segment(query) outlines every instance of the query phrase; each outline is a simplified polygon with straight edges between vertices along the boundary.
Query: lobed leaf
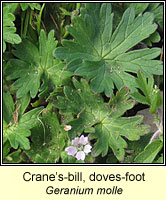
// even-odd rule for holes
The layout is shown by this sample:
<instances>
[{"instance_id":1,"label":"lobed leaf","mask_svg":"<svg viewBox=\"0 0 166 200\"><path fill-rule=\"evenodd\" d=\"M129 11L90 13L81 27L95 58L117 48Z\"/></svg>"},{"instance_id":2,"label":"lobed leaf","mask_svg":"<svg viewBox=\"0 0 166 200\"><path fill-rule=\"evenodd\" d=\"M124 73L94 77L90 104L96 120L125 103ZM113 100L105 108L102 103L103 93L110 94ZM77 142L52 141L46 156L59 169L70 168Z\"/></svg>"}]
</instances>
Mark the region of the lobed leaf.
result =
<instances>
[{"instance_id":1,"label":"lobed leaf","mask_svg":"<svg viewBox=\"0 0 166 200\"><path fill-rule=\"evenodd\" d=\"M159 26L162 31L163 31L163 5L160 3L150 3L147 9L148 11L153 13L154 15L155 21Z\"/></svg>"},{"instance_id":2,"label":"lobed leaf","mask_svg":"<svg viewBox=\"0 0 166 200\"><path fill-rule=\"evenodd\" d=\"M18 151L10 152L11 147L9 141L8 141L4 143L3 146L3 163L20 163L21 161L20 153L21 155L21 149L16 150Z\"/></svg>"},{"instance_id":3,"label":"lobed leaf","mask_svg":"<svg viewBox=\"0 0 166 200\"><path fill-rule=\"evenodd\" d=\"M37 94L40 89L41 93L45 94L56 86L62 85L64 80L72 75L72 73L65 71L65 67L64 63L60 62L59 60L55 60L52 54L53 49L55 49L57 42L54 38L54 31L50 31L47 38L45 31L41 30L39 41L39 49L32 43L28 40L24 39L21 44L15 46L16 49L12 52L18 59L11 59L8 63L6 71L7 75L8 73L7 80L18 79L14 82L13 86L18 89L16 94L17 98L21 98L29 93L33 99ZM42 85L40 84L42 79ZM48 88L48 82L50 86Z\"/></svg>"},{"instance_id":4,"label":"lobed leaf","mask_svg":"<svg viewBox=\"0 0 166 200\"><path fill-rule=\"evenodd\" d=\"M23 11L27 10L28 7L32 8L30 9L33 10L35 9L40 10L41 8L41 7L39 3L20 3L21 8Z\"/></svg>"},{"instance_id":5,"label":"lobed leaf","mask_svg":"<svg viewBox=\"0 0 166 200\"><path fill-rule=\"evenodd\" d=\"M68 86L64 87L64 96L58 96L54 104L60 110L60 114L65 115L70 112L73 116L73 120L68 120L67 124L71 125L73 127L69 132L69 136L72 138L83 133L84 132L88 132L91 139L95 139L96 142L92 151L94 156L98 156L100 153L103 157L108 153L108 149L111 148L118 160L122 160L125 153L124 148L127 148L127 143L124 137L130 140L138 140L140 136L146 134L148 131L148 127L141 124L142 120L142 116L128 117L121 117L126 111L134 106L134 102L129 99L129 89L125 87L120 89L116 96L112 97L109 103L105 103L102 97L98 94L93 93L90 88L87 81L81 78L81 83L74 78L73 79L74 89Z\"/></svg>"},{"instance_id":6,"label":"lobed leaf","mask_svg":"<svg viewBox=\"0 0 166 200\"><path fill-rule=\"evenodd\" d=\"M124 159L122 163L135 163L134 159L141 153L139 152L143 152L145 148L148 144L153 134L154 133L151 133L144 135L140 137L140 140L132 141L128 141L128 146L125 150L126 154Z\"/></svg>"},{"instance_id":7,"label":"lobed leaf","mask_svg":"<svg viewBox=\"0 0 166 200\"><path fill-rule=\"evenodd\" d=\"M124 7L126 8L130 7L134 7L135 9L135 11L136 15L137 15L144 12L147 8L149 5L149 3L139 3L133 2L135 3L124 3Z\"/></svg>"},{"instance_id":8,"label":"lobed leaf","mask_svg":"<svg viewBox=\"0 0 166 200\"><path fill-rule=\"evenodd\" d=\"M151 74L151 73L159 75L163 73L162 68L162 62L160 61L152 60L155 58L161 53L161 49L155 48L150 49L148 48L139 50L129 51L129 50L143 40L149 37L156 29L157 25L153 23L154 17L152 13L144 13L143 15L135 17L135 12L133 7L129 7L124 13L120 22L113 33L113 15L111 7L111 4L103 3L102 4L96 3L92 4L86 2L85 7L81 9L80 16L73 17L73 24L67 28L68 32L73 36L74 40L65 40L61 42L63 46L55 49L54 53L55 57L59 58L67 62L67 68L72 71L77 75L83 76L91 80L92 89L96 92L105 92L106 96L109 96L113 93L114 85L119 89L123 86L127 86L134 92L136 85L134 76L128 72L136 73L140 69L147 75Z\"/></svg>"},{"instance_id":9,"label":"lobed leaf","mask_svg":"<svg viewBox=\"0 0 166 200\"><path fill-rule=\"evenodd\" d=\"M16 10L18 6L18 3L10 3L12 2L8 3L4 3L3 1L3 8L6 7L10 10L8 10L10 14L11 13L14 13Z\"/></svg>"},{"instance_id":10,"label":"lobed leaf","mask_svg":"<svg viewBox=\"0 0 166 200\"><path fill-rule=\"evenodd\" d=\"M144 151L139 154L135 159L135 162L138 163L152 163L158 153L159 153L163 146L163 144L161 140L157 140L153 141L150 145L149 143L145 148Z\"/></svg>"},{"instance_id":11,"label":"lobed leaf","mask_svg":"<svg viewBox=\"0 0 166 200\"><path fill-rule=\"evenodd\" d=\"M37 108L30 111L21 116L21 117L16 124L16 121L14 124L8 125L9 126L4 129L4 135L7 136L8 139L10 143L11 147L15 148L16 150L20 145L20 148L26 149L30 149L30 143L28 138L31 134L30 129L34 127L38 121L37 117L42 109L42 107L39 108Z\"/></svg>"},{"instance_id":12,"label":"lobed leaf","mask_svg":"<svg viewBox=\"0 0 166 200\"><path fill-rule=\"evenodd\" d=\"M153 13L154 17L154 21L159 25L162 30L163 28L163 10L162 5L159 4L161 3L124 3L123 6L126 10L129 7L134 7L135 11L135 14L138 15L142 15L143 12L149 12ZM152 43L157 43L159 42L161 38L160 39L160 35L156 30L151 36L144 40L144 44L145 42L147 46L152 47Z\"/></svg>"},{"instance_id":13,"label":"lobed leaf","mask_svg":"<svg viewBox=\"0 0 166 200\"><path fill-rule=\"evenodd\" d=\"M3 52L5 52L6 48L6 42L13 44L19 44L21 41L20 35L16 34L16 30L15 25L13 22L15 20L15 16L11 13L11 7L7 6L4 6L3 9Z\"/></svg>"},{"instance_id":14,"label":"lobed leaf","mask_svg":"<svg viewBox=\"0 0 166 200\"><path fill-rule=\"evenodd\" d=\"M12 118L12 115L15 109L15 107L11 94L8 92L3 92L3 119L7 122L5 123L9 124Z\"/></svg>"},{"instance_id":15,"label":"lobed leaf","mask_svg":"<svg viewBox=\"0 0 166 200\"><path fill-rule=\"evenodd\" d=\"M26 152L26 153L32 162L36 163L55 163L59 161L61 154L61 153L64 149L65 144L67 137L66 133L61 126L57 117L56 112L53 112L46 109L46 112L43 112L42 117L40 118L44 126L38 126L32 129L32 134L31 136L32 140L31 149L27 151Z\"/></svg>"},{"instance_id":16,"label":"lobed leaf","mask_svg":"<svg viewBox=\"0 0 166 200\"><path fill-rule=\"evenodd\" d=\"M150 106L150 112L152 113L156 113L157 108L161 106L162 104L162 99L160 91L155 84L155 87L154 84L154 80L151 74L148 78L147 80L146 77L144 73L140 71L138 73L138 78L136 79L137 87L138 88L143 92L143 95L137 91L131 94L132 97L138 102L143 103L141 104L146 104Z\"/></svg>"}]
</instances>

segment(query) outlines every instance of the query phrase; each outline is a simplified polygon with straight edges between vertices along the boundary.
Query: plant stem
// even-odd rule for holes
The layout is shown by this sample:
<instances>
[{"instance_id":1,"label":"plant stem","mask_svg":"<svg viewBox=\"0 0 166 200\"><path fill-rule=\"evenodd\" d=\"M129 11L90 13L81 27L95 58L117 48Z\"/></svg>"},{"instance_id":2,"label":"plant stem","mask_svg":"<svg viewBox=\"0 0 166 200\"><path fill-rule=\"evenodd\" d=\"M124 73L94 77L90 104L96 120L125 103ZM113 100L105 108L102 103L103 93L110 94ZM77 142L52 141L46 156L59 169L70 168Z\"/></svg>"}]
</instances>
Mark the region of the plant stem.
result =
<instances>
[{"instance_id":1,"label":"plant stem","mask_svg":"<svg viewBox=\"0 0 166 200\"><path fill-rule=\"evenodd\" d=\"M24 10L21 14L21 38L23 38L23 34L24 22L25 16L25 12Z\"/></svg>"},{"instance_id":2,"label":"plant stem","mask_svg":"<svg viewBox=\"0 0 166 200\"><path fill-rule=\"evenodd\" d=\"M80 3L76 3L76 10L79 10L80 8Z\"/></svg>"},{"instance_id":3,"label":"plant stem","mask_svg":"<svg viewBox=\"0 0 166 200\"><path fill-rule=\"evenodd\" d=\"M29 8L26 10L26 13L25 20L23 33L22 37L25 38L26 38L28 27L29 23L30 13L31 12Z\"/></svg>"},{"instance_id":4,"label":"plant stem","mask_svg":"<svg viewBox=\"0 0 166 200\"><path fill-rule=\"evenodd\" d=\"M157 83L159 89L160 83L160 75L158 75L158 78ZM162 47L162 51L160 57L160 61L162 61L163 55L163 45Z\"/></svg>"},{"instance_id":5,"label":"plant stem","mask_svg":"<svg viewBox=\"0 0 166 200\"><path fill-rule=\"evenodd\" d=\"M45 5L45 3L43 3L43 4L40 11L37 23L37 31L39 35L40 33L41 19L42 15Z\"/></svg>"}]
</instances>

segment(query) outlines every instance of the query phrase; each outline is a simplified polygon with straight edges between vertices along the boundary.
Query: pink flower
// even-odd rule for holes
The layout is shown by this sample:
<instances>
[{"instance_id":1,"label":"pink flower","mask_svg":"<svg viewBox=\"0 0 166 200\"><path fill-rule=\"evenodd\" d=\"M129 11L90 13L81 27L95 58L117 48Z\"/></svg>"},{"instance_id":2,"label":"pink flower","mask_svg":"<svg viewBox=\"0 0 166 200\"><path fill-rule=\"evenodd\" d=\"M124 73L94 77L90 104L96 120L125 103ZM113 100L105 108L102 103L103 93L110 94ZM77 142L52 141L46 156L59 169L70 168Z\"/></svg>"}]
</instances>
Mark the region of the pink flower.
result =
<instances>
[{"instance_id":1,"label":"pink flower","mask_svg":"<svg viewBox=\"0 0 166 200\"><path fill-rule=\"evenodd\" d=\"M91 152L91 150L92 146L88 144L84 147L84 152L87 154Z\"/></svg>"},{"instance_id":2,"label":"pink flower","mask_svg":"<svg viewBox=\"0 0 166 200\"><path fill-rule=\"evenodd\" d=\"M76 137L73 141L72 139L72 145L74 146L70 146L65 149L65 150L68 154L69 155L73 156L78 160L85 160L86 155L91 152L91 150L92 146L88 143L88 137L84 137L83 134L80 138Z\"/></svg>"},{"instance_id":3,"label":"pink flower","mask_svg":"<svg viewBox=\"0 0 166 200\"><path fill-rule=\"evenodd\" d=\"M79 153L78 151L75 157L78 159L76 160L84 160L85 158L85 153L83 151L79 151Z\"/></svg>"},{"instance_id":4,"label":"pink flower","mask_svg":"<svg viewBox=\"0 0 166 200\"><path fill-rule=\"evenodd\" d=\"M68 147L64 150L68 152L68 155L72 155L73 156L77 153L77 149L75 147L71 146Z\"/></svg>"},{"instance_id":5,"label":"pink flower","mask_svg":"<svg viewBox=\"0 0 166 200\"><path fill-rule=\"evenodd\" d=\"M73 141L72 139L72 144L76 146L79 144L79 140L80 140L77 136Z\"/></svg>"},{"instance_id":6,"label":"pink flower","mask_svg":"<svg viewBox=\"0 0 166 200\"><path fill-rule=\"evenodd\" d=\"M85 137L82 135L79 140L79 143L84 145L88 143L88 137Z\"/></svg>"}]
</instances>

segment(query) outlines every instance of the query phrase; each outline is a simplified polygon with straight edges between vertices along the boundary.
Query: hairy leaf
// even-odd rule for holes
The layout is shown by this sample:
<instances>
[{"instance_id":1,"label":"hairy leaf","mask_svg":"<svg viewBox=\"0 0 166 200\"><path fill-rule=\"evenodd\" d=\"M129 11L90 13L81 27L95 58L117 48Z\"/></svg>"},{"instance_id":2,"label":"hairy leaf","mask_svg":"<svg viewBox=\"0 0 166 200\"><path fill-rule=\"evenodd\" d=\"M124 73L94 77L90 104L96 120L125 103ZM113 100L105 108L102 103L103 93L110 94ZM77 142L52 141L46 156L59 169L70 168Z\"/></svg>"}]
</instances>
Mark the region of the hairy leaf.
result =
<instances>
[{"instance_id":1,"label":"hairy leaf","mask_svg":"<svg viewBox=\"0 0 166 200\"><path fill-rule=\"evenodd\" d=\"M3 52L5 52L6 48L6 42L13 44L19 44L21 41L20 35L16 34L16 28L14 23L12 22L15 21L15 16L10 12L11 8L7 6L6 6L4 7L3 8Z\"/></svg>"},{"instance_id":2,"label":"hairy leaf","mask_svg":"<svg viewBox=\"0 0 166 200\"><path fill-rule=\"evenodd\" d=\"M152 163L163 163L164 161L163 154L161 154L161 156L155 161Z\"/></svg>"},{"instance_id":3,"label":"hairy leaf","mask_svg":"<svg viewBox=\"0 0 166 200\"><path fill-rule=\"evenodd\" d=\"M145 148L143 152L142 152L135 158L135 162L138 163L152 163L158 153L159 153L163 146L163 142L160 140L156 140L154 141L150 144L148 144Z\"/></svg>"},{"instance_id":4,"label":"hairy leaf","mask_svg":"<svg viewBox=\"0 0 166 200\"><path fill-rule=\"evenodd\" d=\"M129 89L125 87L120 89L116 96L112 97L109 103L106 104L101 96L92 92L86 80L82 79L80 84L74 77L73 79L74 88L67 86L64 87L64 92L65 96L58 96L56 101L55 106L60 109L60 112L63 116L67 113L72 113L74 118L72 121L68 121L68 124L72 126L72 128L69 132L69 134L72 138L84 132L89 132L91 138L95 139L96 143L93 149L93 154L97 157L100 153L103 157L107 154L109 147L112 149L115 155L119 160L123 159L125 153L123 148L127 147L127 143L123 137L124 137L130 140L138 140L140 136L146 134L148 131L148 127L140 124L142 121L142 116L128 117L121 117L126 111L134 106L134 102L129 99Z\"/></svg>"},{"instance_id":5,"label":"hairy leaf","mask_svg":"<svg viewBox=\"0 0 166 200\"><path fill-rule=\"evenodd\" d=\"M124 3L124 8L133 7L135 8L135 14L137 15L144 12L147 8L149 5L149 3L139 3L141 2L137 3L136 2L132 3Z\"/></svg>"},{"instance_id":6,"label":"hairy leaf","mask_svg":"<svg viewBox=\"0 0 166 200\"><path fill-rule=\"evenodd\" d=\"M147 9L148 12L152 12L154 15L155 21L159 26L162 31L163 29L163 23L164 25L163 21L164 17L163 19L163 9L164 11L163 6L161 3L150 3Z\"/></svg>"},{"instance_id":7,"label":"hairy leaf","mask_svg":"<svg viewBox=\"0 0 166 200\"><path fill-rule=\"evenodd\" d=\"M10 10L8 10L10 14L11 13L14 13L15 12L17 8L19 3L10 3L12 2L8 3L4 3L3 1L3 8L6 7Z\"/></svg>"},{"instance_id":8,"label":"hairy leaf","mask_svg":"<svg viewBox=\"0 0 166 200\"><path fill-rule=\"evenodd\" d=\"M155 58L161 53L161 49L157 48L148 49L150 48L130 51L129 50L143 40L150 36L156 29L157 25L152 22L154 18L152 13L144 13L143 15L135 17L134 7L130 7L125 11L119 24L114 32L112 32L113 28L113 14L111 10L111 4L103 3L104 4L94 3L92 4L88 3L81 10L80 16L75 16L73 19L73 24L67 28L68 32L73 36L74 40L66 40L62 41L63 47L58 47L54 53L55 57L65 60L68 65L68 69L72 71L77 75L83 76L91 80L91 84L94 91L99 92L104 92L108 97L113 93L114 85L119 89L123 86L127 86L133 91L136 85L134 76L127 72L137 73L140 68L146 75L153 74L162 74L162 61L152 60Z\"/></svg>"},{"instance_id":9,"label":"hairy leaf","mask_svg":"<svg viewBox=\"0 0 166 200\"><path fill-rule=\"evenodd\" d=\"M161 106L162 104L162 99L160 91L156 85L154 87L154 80L152 75L148 77L148 79L147 80L145 74L140 71L138 73L138 78L136 79L137 87L138 88L142 91L144 95L140 94L138 91L131 94L131 96L139 102L143 104L146 104L150 106L150 112L152 113L156 113L157 108Z\"/></svg>"},{"instance_id":10,"label":"hairy leaf","mask_svg":"<svg viewBox=\"0 0 166 200\"><path fill-rule=\"evenodd\" d=\"M12 115L15 109L15 107L12 97L9 92L3 92L3 119L7 122L5 123L9 124L12 117Z\"/></svg>"},{"instance_id":11,"label":"hairy leaf","mask_svg":"<svg viewBox=\"0 0 166 200\"><path fill-rule=\"evenodd\" d=\"M46 112L43 112L42 117L39 119L43 122L44 127L41 125L32 129L32 137L31 135L32 140L31 149L27 151L26 152L26 153L32 162L37 163L54 163L58 162L60 157L61 153L64 149L65 144L67 137L66 133L60 125L57 116L55 112L49 111L46 108Z\"/></svg>"},{"instance_id":12,"label":"hairy leaf","mask_svg":"<svg viewBox=\"0 0 166 200\"><path fill-rule=\"evenodd\" d=\"M9 142L10 141L7 141L3 142L3 161L5 159L10 151L11 146Z\"/></svg>"},{"instance_id":13,"label":"hairy leaf","mask_svg":"<svg viewBox=\"0 0 166 200\"><path fill-rule=\"evenodd\" d=\"M131 6L135 8L135 11L136 15L140 15L144 12L150 12L154 14L154 20L158 25L159 23L160 28L163 29L163 9L162 5L159 4L161 3L124 3L124 8L126 8L131 7ZM158 43L160 40L160 35L156 30L152 35L143 41L150 47L152 47L152 43Z\"/></svg>"},{"instance_id":14,"label":"hairy leaf","mask_svg":"<svg viewBox=\"0 0 166 200\"><path fill-rule=\"evenodd\" d=\"M3 163L20 163L21 161L21 156L20 158L21 150L22 149L19 149L16 151L10 153L10 149L11 147L9 141L7 141L3 146Z\"/></svg>"},{"instance_id":15,"label":"hairy leaf","mask_svg":"<svg viewBox=\"0 0 166 200\"><path fill-rule=\"evenodd\" d=\"M136 159L134 158L140 154L140 152L143 152L145 148L148 144L153 134L154 133L150 133L145 135L144 135L140 137L140 140L134 141L128 141L128 146L125 150L126 154L125 153L125 157L122 163L135 163L134 159Z\"/></svg>"},{"instance_id":16,"label":"hairy leaf","mask_svg":"<svg viewBox=\"0 0 166 200\"><path fill-rule=\"evenodd\" d=\"M158 43L159 42L161 38L160 39L160 35L157 31L153 33L150 37L145 40L146 45L149 45L147 46L152 47L152 43Z\"/></svg>"},{"instance_id":17,"label":"hairy leaf","mask_svg":"<svg viewBox=\"0 0 166 200\"><path fill-rule=\"evenodd\" d=\"M21 8L24 12L28 7L32 8L30 9L33 10L35 9L40 10L41 7L39 3L20 3Z\"/></svg>"},{"instance_id":18,"label":"hairy leaf","mask_svg":"<svg viewBox=\"0 0 166 200\"><path fill-rule=\"evenodd\" d=\"M40 89L40 93L50 90L57 85L61 85L64 79L71 76L71 72L65 72L65 66L61 61L55 60L52 54L53 49L56 47L57 43L54 39L54 31L50 31L47 38L45 31L41 30L39 41L39 49L34 44L29 41L25 39L21 44L14 46L17 48L12 53L19 59L11 59L8 64L7 68L6 73L10 75L6 76L9 80L14 79L18 79L14 83L14 87L19 88L16 94L17 98L21 98L27 94L30 94L33 99L37 94ZM40 82L42 78L42 86ZM49 83L49 89L48 86L48 81Z\"/></svg>"},{"instance_id":19,"label":"hairy leaf","mask_svg":"<svg viewBox=\"0 0 166 200\"><path fill-rule=\"evenodd\" d=\"M30 129L34 127L38 121L37 118L37 117L40 112L42 108L36 108L24 114L18 122L18 124L14 124L10 126L5 130L4 131L4 136L5 134L10 142L10 143L13 148L17 149L18 147L19 146L24 149L29 149L30 147L30 143L28 138L31 134Z\"/></svg>"},{"instance_id":20,"label":"hairy leaf","mask_svg":"<svg viewBox=\"0 0 166 200\"><path fill-rule=\"evenodd\" d=\"M20 107L16 106L16 109L13 100L10 94L8 93L4 93L3 100L3 110L4 118L3 120L6 125L4 126L3 131L3 135L9 140L11 147L17 149L19 146L24 149L29 149L30 147L29 139L26 137L29 137L31 134L30 129L34 127L38 121L37 116L38 118L38 115L43 108L42 107L34 109L30 111L23 114L23 110L25 109L25 105L23 102L23 107L20 103ZM19 109L21 110L20 115L19 114Z\"/></svg>"}]
</instances>

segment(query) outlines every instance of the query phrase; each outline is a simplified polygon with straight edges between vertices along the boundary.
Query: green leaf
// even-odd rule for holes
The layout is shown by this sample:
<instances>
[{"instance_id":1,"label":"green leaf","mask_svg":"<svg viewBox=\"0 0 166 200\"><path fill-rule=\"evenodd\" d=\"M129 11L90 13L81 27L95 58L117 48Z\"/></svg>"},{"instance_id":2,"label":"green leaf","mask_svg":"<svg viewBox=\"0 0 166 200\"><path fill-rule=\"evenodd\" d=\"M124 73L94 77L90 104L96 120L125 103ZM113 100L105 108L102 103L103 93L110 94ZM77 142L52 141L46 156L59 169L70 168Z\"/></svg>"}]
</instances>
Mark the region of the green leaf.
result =
<instances>
[{"instance_id":1,"label":"green leaf","mask_svg":"<svg viewBox=\"0 0 166 200\"><path fill-rule=\"evenodd\" d=\"M21 9L24 11L29 7L28 3L20 3Z\"/></svg>"},{"instance_id":2,"label":"green leaf","mask_svg":"<svg viewBox=\"0 0 166 200\"><path fill-rule=\"evenodd\" d=\"M15 107L12 97L9 92L3 92L3 119L7 122L5 123L9 124L12 118L14 110L15 110Z\"/></svg>"},{"instance_id":3,"label":"green leaf","mask_svg":"<svg viewBox=\"0 0 166 200\"><path fill-rule=\"evenodd\" d=\"M15 12L17 7L18 7L18 3L10 3L12 2L8 3L4 3L3 1L3 7L7 7L9 10L8 9L9 13L14 13Z\"/></svg>"},{"instance_id":4,"label":"green leaf","mask_svg":"<svg viewBox=\"0 0 166 200\"><path fill-rule=\"evenodd\" d=\"M37 125L38 120L37 118L39 114L43 108L41 107L39 108L37 108L30 111L21 116L19 120L13 124L11 124L7 127L4 130L4 136L8 136L7 137L10 143L11 147L15 148L16 150L20 145L20 148L27 149L31 148L30 147L30 143L28 138L31 134L30 129Z\"/></svg>"},{"instance_id":5,"label":"green leaf","mask_svg":"<svg viewBox=\"0 0 166 200\"><path fill-rule=\"evenodd\" d=\"M28 3L28 4L31 9L32 10L37 9L35 10L40 10L41 8L41 7L40 3Z\"/></svg>"},{"instance_id":6,"label":"green leaf","mask_svg":"<svg viewBox=\"0 0 166 200\"><path fill-rule=\"evenodd\" d=\"M9 127L7 130L6 134L11 145L14 149L17 149L19 145L20 147L21 148L28 149L30 148L30 144L28 139L26 138L30 136L31 132L28 130L20 128Z\"/></svg>"},{"instance_id":7,"label":"green leaf","mask_svg":"<svg viewBox=\"0 0 166 200\"><path fill-rule=\"evenodd\" d=\"M62 11L63 16L64 15L67 15L72 16L72 12L69 12L65 9L61 7L58 8Z\"/></svg>"},{"instance_id":8,"label":"green leaf","mask_svg":"<svg viewBox=\"0 0 166 200\"><path fill-rule=\"evenodd\" d=\"M10 151L11 146L9 142L10 141L7 141L3 143L3 161L5 159Z\"/></svg>"},{"instance_id":9,"label":"green leaf","mask_svg":"<svg viewBox=\"0 0 166 200\"><path fill-rule=\"evenodd\" d=\"M124 157L123 163L135 163L134 161L135 157L139 155L145 148L148 144L153 134L154 133L150 133L145 135L144 135L140 137L140 140L134 141L128 141L128 146L125 150L126 154L125 155L125 159Z\"/></svg>"},{"instance_id":10,"label":"green leaf","mask_svg":"<svg viewBox=\"0 0 166 200\"><path fill-rule=\"evenodd\" d=\"M136 16L137 15L144 12L147 8L149 5L149 3L137 3L133 2L135 3L125 3L123 4L125 9L129 7L134 7L135 11Z\"/></svg>"},{"instance_id":11,"label":"green leaf","mask_svg":"<svg viewBox=\"0 0 166 200\"><path fill-rule=\"evenodd\" d=\"M10 125L14 123L13 116L13 114L17 114L15 112L16 109L18 109L18 111L16 111L19 117L20 116L24 114L22 113L24 113L26 109L29 104L30 100L30 96L27 95L25 96L21 99L17 100L17 104L16 107L13 101L13 99L10 93L8 92L3 92L3 118L5 123L6 121L6 128L9 124Z\"/></svg>"},{"instance_id":12,"label":"green leaf","mask_svg":"<svg viewBox=\"0 0 166 200\"><path fill-rule=\"evenodd\" d=\"M11 147L17 149L19 146L24 149L29 149L30 147L29 139L26 137L29 137L31 133L30 129L34 127L38 121L37 117L40 112L42 108L42 107L34 109L24 114L23 114L27 107L30 101L30 97L29 96L25 96L25 97L17 101L17 105L14 104L12 97L9 92L4 92L3 95L3 136L4 136L9 140ZM14 118L15 115L15 120Z\"/></svg>"},{"instance_id":13,"label":"green leaf","mask_svg":"<svg viewBox=\"0 0 166 200\"><path fill-rule=\"evenodd\" d=\"M163 163L164 162L163 155L163 154L155 161L153 162L156 163Z\"/></svg>"},{"instance_id":14,"label":"green leaf","mask_svg":"<svg viewBox=\"0 0 166 200\"><path fill-rule=\"evenodd\" d=\"M15 16L10 12L11 8L7 6L6 6L4 7L3 8L3 51L4 53L6 49L6 45L5 42L7 42L13 44L19 44L21 41L21 39L19 35L15 33L16 31L15 24L12 22L15 21Z\"/></svg>"},{"instance_id":15,"label":"green leaf","mask_svg":"<svg viewBox=\"0 0 166 200\"><path fill-rule=\"evenodd\" d=\"M125 3L123 4L125 9L132 6L133 8L134 6L136 15L140 15L144 12L146 11L150 12L154 14L154 21L161 25L162 26L159 21L162 20L163 20L163 9L161 5L159 9L158 6L161 4L159 3ZM152 47L152 43L156 43L160 41L160 35L157 31L155 32L146 39L143 41L150 47ZM156 18L160 17L159 18L159 19ZM156 15L157 13L157 17Z\"/></svg>"},{"instance_id":16,"label":"green leaf","mask_svg":"<svg viewBox=\"0 0 166 200\"><path fill-rule=\"evenodd\" d=\"M66 151L64 151L61 153L62 163L75 163L76 161L76 159L72 156L68 156Z\"/></svg>"},{"instance_id":17,"label":"green leaf","mask_svg":"<svg viewBox=\"0 0 166 200\"><path fill-rule=\"evenodd\" d=\"M152 12L154 14L154 18L155 22L159 25L160 28L163 32L163 23L164 25L163 21L164 17L163 16L163 5L160 4L162 3L150 3L147 9L147 11Z\"/></svg>"},{"instance_id":18,"label":"green leaf","mask_svg":"<svg viewBox=\"0 0 166 200\"><path fill-rule=\"evenodd\" d=\"M160 140L156 140L154 141L150 144L149 144L145 147L144 151L139 154L135 159L135 163L152 163L158 153L159 153L163 146L163 142Z\"/></svg>"},{"instance_id":19,"label":"green leaf","mask_svg":"<svg viewBox=\"0 0 166 200\"><path fill-rule=\"evenodd\" d=\"M142 120L142 116L128 117L121 117L126 111L134 106L134 102L129 99L129 89L125 87L120 89L116 96L112 97L109 103L106 104L101 96L92 92L86 80L82 79L80 84L74 77L73 80L74 88L67 86L64 87L64 96L58 96L54 104L60 111L60 114L65 115L69 113L73 113L73 120L68 120L67 124L72 126L72 130L68 131L70 137L73 138L77 135L79 135L85 131L86 133L89 128L91 133L89 135L91 139L95 139L96 142L92 151L94 156L98 156L100 154L104 157L108 152L109 146L113 151L118 160L122 160L124 156L125 152L124 150L127 146L126 140L122 137L124 137L130 140L138 140L140 136L146 134L148 131L148 127L141 124Z\"/></svg>"},{"instance_id":20,"label":"green leaf","mask_svg":"<svg viewBox=\"0 0 166 200\"><path fill-rule=\"evenodd\" d=\"M58 162L61 155L61 153L64 149L67 136L66 132L63 129L60 124L55 111L50 111L46 109L47 110L43 111L42 117L40 117L41 122L42 120L43 125L38 126L32 129L32 133L31 137L32 141L31 148L30 150L26 151L26 153L32 162L37 163L54 163Z\"/></svg>"},{"instance_id":21,"label":"green leaf","mask_svg":"<svg viewBox=\"0 0 166 200\"><path fill-rule=\"evenodd\" d=\"M106 163L110 163L108 164L113 163L111 164L119 163L119 162L116 157L115 157L113 153L109 153L111 154L108 154L107 158Z\"/></svg>"},{"instance_id":22,"label":"green leaf","mask_svg":"<svg viewBox=\"0 0 166 200\"><path fill-rule=\"evenodd\" d=\"M147 45L151 47L152 45L152 43L158 43L159 42L161 38L160 39L160 34L158 32L154 32L150 37L145 40L145 42Z\"/></svg>"},{"instance_id":23,"label":"green leaf","mask_svg":"<svg viewBox=\"0 0 166 200\"><path fill-rule=\"evenodd\" d=\"M34 44L24 38L23 42L20 44L15 46L16 49L12 53L19 59L11 59L8 63L6 71L7 75L8 73L7 80L18 79L14 82L13 86L18 89L16 94L17 98L21 98L29 93L32 98L36 96L39 90L45 94L48 91L53 90L54 87L62 84L64 80L73 74L65 71L65 65L61 62L59 60L55 60L52 54L53 49L55 49L57 42L54 38L54 31L50 31L47 38L45 31L41 30L39 41L39 49ZM42 85L40 84L42 79ZM49 87L48 85L49 82Z\"/></svg>"},{"instance_id":24,"label":"green leaf","mask_svg":"<svg viewBox=\"0 0 166 200\"><path fill-rule=\"evenodd\" d=\"M20 152L21 154L21 149L16 150L18 151L13 151L13 149L11 153L10 150L11 152L11 146L8 140L4 142L3 145L3 163L20 163L21 161Z\"/></svg>"},{"instance_id":25,"label":"green leaf","mask_svg":"<svg viewBox=\"0 0 166 200\"><path fill-rule=\"evenodd\" d=\"M20 153L21 155L21 149L17 149L19 150L13 152L6 156L6 158L2 161L5 163L20 163L21 162L21 158Z\"/></svg>"},{"instance_id":26,"label":"green leaf","mask_svg":"<svg viewBox=\"0 0 166 200\"><path fill-rule=\"evenodd\" d=\"M114 18L117 20L114 20L113 27L113 32L117 27L118 25L121 20L124 10L124 8L118 3L111 3L112 9L113 14L114 12Z\"/></svg>"},{"instance_id":27,"label":"green leaf","mask_svg":"<svg viewBox=\"0 0 166 200\"><path fill-rule=\"evenodd\" d=\"M81 9L80 16L74 16L72 25L67 28L68 32L73 36L74 40L66 40L62 41L63 47L58 47L54 53L55 57L66 60L68 69L72 71L77 75L83 76L91 80L92 89L96 92L105 92L106 96L109 96L113 93L114 83L119 90L123 86L130 87L131 91L135 90L135 85L136 85L134 76L127 72L137 73L140 68L146 75L153 74L157 74L159 75L163 73L162 66L162 62L157 60L152 60L161 54L161 49L157 48L148 49L150 48L130 51L129 50L143 40L149 37L156 29L157 25L152 22L154 18L152 13L144 13L143 15L135 17L134 7L128 8L124 13L120 22L115 31L112 34L113 24L113 14L111 10L111 4L105 3L101 4L97 3L89 4L91 3L86 3L84 8Z\"/></svg>"},{"instance_id":28,"label":"green leaf","mask_svg":"<svg viewBox=\"0 0 166 200\"><path fill-rule=\"evenodd\" d=\"M150 112L152 113L156 113L157 108L161 106L162 104L162 97L160 91L156 85L154 87L154 80L152 75L147 78L149 79L146 79L146 77L144 73L140 71L137 74L138 78L136 79L137 87L138 88L143 92L143 95L137 91L137 92L132 93L131 96L138 102L143 103L141 104L146 104L150 106Z\"/></svg>"},{"instance_id":29,"label":"green leaf","mask_svg":"<svg viewBox=\"0 0 166 200\"><path fill-rule=\"evenodd\" d=\"M19 112L18 111L19 115L22 115L26 110L30 102L30 100L31 100L29 95L26 95L20 99L17 100L18 105L20 105Z\"/></svg>"},{"instance_id":30,"label":"green leaf","mask_svg":"<svg viewBox=\"0 0 166 200\"><path fill-rule=\"evenodd\" d=\"M24 12L29 6L31 9L32 10L36 9L39 10L41 9L41 7L39 3L20 3L21 8Z\"/></svg>"}]
</instances>

